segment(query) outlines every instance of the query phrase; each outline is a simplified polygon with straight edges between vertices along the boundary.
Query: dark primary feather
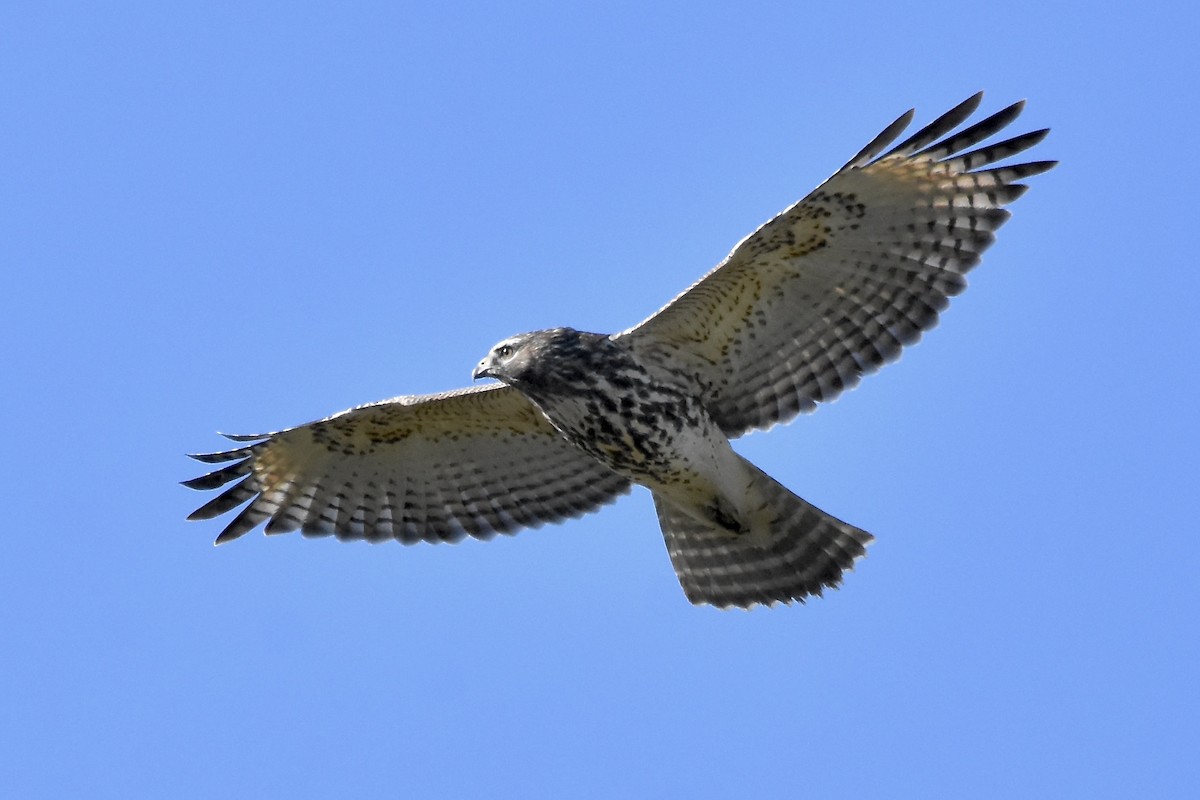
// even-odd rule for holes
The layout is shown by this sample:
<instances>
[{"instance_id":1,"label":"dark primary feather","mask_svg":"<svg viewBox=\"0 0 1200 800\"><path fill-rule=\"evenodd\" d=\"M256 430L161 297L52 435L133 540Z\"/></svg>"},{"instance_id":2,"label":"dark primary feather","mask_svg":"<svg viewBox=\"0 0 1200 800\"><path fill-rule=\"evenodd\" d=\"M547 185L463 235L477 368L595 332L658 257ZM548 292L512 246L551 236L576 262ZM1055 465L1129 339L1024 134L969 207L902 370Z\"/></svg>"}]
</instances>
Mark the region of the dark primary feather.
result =
<instances>
[{"instance_id":1,"label":"dark primary feather","mask_svg":"<svg viewBox=\"0 0 1200 800\"><path fill-rule=\"evenodd\" d=\"M978 108L982 100L983 92L978 92L942 115L887 153L883 157L896 156L907 157L935 141L947 132L952 130L972 115Z\"/></svg>"},{"instance_id":2,"label":"dark primary feather","mask_svg":"<svg viewBox=\"0 0 1200 800\"><path fill-rule=\"evenodd\" d=\"M858 167L871 161L898 136L908 127L915 115L915 109L910 109L899 117L882 131L843 166L842 170Z\"/></svg>"}]
</instances>

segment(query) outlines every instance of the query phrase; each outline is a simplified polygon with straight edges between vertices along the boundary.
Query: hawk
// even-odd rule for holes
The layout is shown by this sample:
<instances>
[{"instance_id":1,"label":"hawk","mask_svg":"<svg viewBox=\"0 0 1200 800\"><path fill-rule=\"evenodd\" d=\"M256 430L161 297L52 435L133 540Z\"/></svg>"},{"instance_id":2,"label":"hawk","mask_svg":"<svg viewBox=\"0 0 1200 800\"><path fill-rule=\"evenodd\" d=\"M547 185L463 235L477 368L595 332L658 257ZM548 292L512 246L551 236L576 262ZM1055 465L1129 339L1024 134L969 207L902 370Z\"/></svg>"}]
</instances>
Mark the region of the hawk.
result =
<instances>
[{"instance_id":1,"label":"hawk","mask_svg":"<svg viewBox=\"0 0 1200 800\"><path fill-rule=\"evenodd\" d=\"M1019 181L1054 167L1052 160L988 166L1035 146L1049 131L1039 130L969 150L1008 126L1024 108L1017 103L955 133L980 104L980 92L884 153L914 118L911 110L897 119L817 189L741 241L717 267L657 312L630 329L609 335L560 328L521 334L501 341L476 365L473 377L499 381L440 394L401 397L357 407L316 422L268 434L228 437L241 446L192 458L226 465L183 485L207 491L235 482L188 517L211 519L247 503L217 537L216 544L236 539L265 521L266 534L293 531L348 539L446 542L469 536L481 539L592 512L640 484L650 489L672 564L687 598L693 603L743 607L800 601L838 584L873 537L801 499L734 451L729 440L783 422L836 397L896 357L935 323L1010 213L1003 209L1027 190Z\"/></svg>"}]
</instances>

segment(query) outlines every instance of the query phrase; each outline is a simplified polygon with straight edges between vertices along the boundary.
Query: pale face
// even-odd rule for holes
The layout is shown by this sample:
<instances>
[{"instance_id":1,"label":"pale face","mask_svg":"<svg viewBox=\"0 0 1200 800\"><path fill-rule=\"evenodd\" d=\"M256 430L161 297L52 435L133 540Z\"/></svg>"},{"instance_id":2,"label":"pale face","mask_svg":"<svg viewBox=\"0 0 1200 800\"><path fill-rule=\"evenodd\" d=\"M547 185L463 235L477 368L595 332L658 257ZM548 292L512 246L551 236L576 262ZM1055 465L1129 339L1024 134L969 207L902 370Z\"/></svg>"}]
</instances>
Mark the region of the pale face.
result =
<instances>
[{"instance_id":1,"label":"pale face","mask_svg":"<svg viewBox=\"0 0 1200 800\"><path fill-rule=\"evenodd\" d=\"M473 372L473 379L489 377L508 382L518 377L524 367L528 366L530 354L524 346L530 334L522 334L499 341L476 366Z\"/></svg>"}]
</instances>

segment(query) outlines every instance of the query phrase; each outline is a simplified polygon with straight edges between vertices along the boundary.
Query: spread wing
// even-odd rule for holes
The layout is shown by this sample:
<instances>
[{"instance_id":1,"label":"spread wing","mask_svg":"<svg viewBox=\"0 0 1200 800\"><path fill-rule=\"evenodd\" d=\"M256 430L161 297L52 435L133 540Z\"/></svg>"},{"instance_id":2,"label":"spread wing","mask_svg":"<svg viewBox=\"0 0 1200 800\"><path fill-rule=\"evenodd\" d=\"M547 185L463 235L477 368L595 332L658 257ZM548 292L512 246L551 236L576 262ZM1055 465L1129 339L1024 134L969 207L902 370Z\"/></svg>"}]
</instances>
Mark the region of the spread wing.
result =
<instances>
[{"instance_id":1,"label":"spread wing","mask_svg":"<svg viewBox=\"0 0 1200 800\"><path fill-rule=\"evenodd\" d=\"M228 438L249 444L229 451L192 456L201 462L231 464L183 484L194 489L213 489L238 481L192 514L188 519L210 519L250 501L217 538L217 544L239 537L265 520L267 534L298 530L308 535L335 535L341 539L456 541L467 535L480 538L585 514L627 492L630 483L565 441L523 396L506 386L489 385L435 395L402 397L353 409L322 420L275 433Z\"/></svg>"},{"instance_id":2,"label":"spread wing","mask_svg":"<svg viewBox=\"0 0 1200 800\"><path fill-rule=\"evenodd\" d=\"M890 360L936 324L939 314L966 285L965 277L1010 214L1001 207L1017 199L1027 187L1017 181L1050 169L1056 162L1039 161L992 168L983 167L1033 147L1049 132L1042 129L963 153L1012 123L1024 106L1020 102L950 136L979 106L982 92L959 105L888 152L880 155L912 121L913 110L900 117L815 191L744 239L718 267L646 321L618 336L641 355L692 375L702 387L711 414L730 436L782 422L835 397Z\"/></svg>"}]
</instances>

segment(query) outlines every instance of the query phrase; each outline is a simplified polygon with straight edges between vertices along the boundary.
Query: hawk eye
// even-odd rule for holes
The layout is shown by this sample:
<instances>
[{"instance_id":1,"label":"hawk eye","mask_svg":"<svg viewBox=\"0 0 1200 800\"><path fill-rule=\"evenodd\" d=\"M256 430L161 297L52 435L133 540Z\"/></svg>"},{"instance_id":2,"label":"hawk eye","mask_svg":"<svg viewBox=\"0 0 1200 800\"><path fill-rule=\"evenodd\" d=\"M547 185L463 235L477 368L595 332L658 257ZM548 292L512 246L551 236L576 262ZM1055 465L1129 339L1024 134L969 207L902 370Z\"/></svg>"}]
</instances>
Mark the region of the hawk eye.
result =
<instances>
[{"instance_id":1,"label":"hawk eye","mask_svg":"<svg viewBox=\"0 0 1200 800\"><path fill-rule=\"evenodd\" d=\"M512 355L514 349L509 345L502 345L496 349L497 354L502 358L506 358Z\"/></svg>"}]
</instances>

